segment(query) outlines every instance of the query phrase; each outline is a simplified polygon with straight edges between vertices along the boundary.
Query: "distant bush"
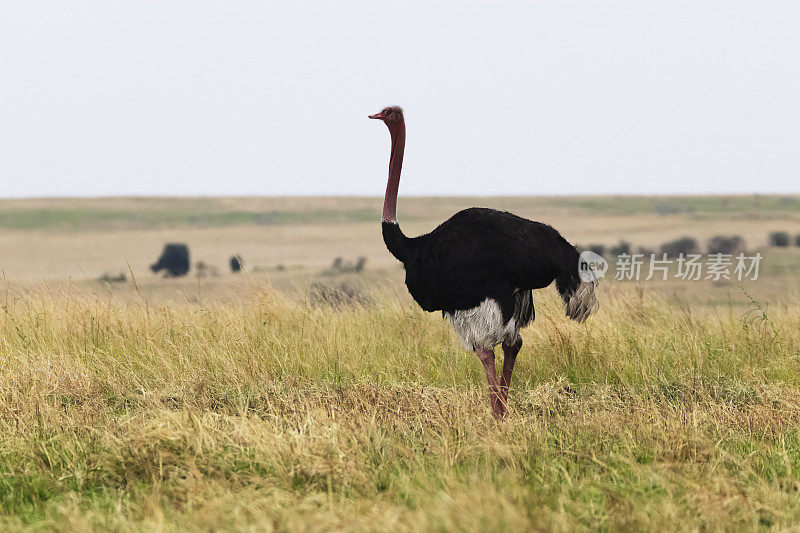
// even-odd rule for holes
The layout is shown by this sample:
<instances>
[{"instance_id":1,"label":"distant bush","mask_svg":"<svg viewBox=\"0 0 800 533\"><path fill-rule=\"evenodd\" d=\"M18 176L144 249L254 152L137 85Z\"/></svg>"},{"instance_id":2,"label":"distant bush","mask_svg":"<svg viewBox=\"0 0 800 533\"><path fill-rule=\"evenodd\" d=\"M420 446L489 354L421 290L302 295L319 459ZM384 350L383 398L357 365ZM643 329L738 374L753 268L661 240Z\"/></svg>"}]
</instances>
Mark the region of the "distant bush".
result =
<instances>
[{"instance_id":1,"label":"distant bush","mask_svg":"<svg viewBox=\"0 0 800 533\"><path fill-rule=\"evenodd\" d=\"M363 271L367 262L367 258L363 256L359 256L355 262L344 261L343 257L336 257L329 268L321 273L324 275L334 275L346 273L359 273Z\"/></svg>"},{"instance_id":2,"label":"distant bush","mask_svg":"<svg viewBox=\"0 0 800 533\"><path fill-rule=\"evenodd\" d=\"M710 254L733 254L739 252L743 252L745 249L745 244L743 239L740 235L728 236L717 235L710 239L707 244L707 252Z\"/></svg>"},{"instance_id":3,"label":"distant bush","mask_svg":"<svg viewBox=\"0 0 800 533\"><path fill-rule=\"evenodd\" d=\"M690 254L696 254L700 252L700 248L696 239L689 237L683 237L672 241L667 242L661 245L661 254L666 253L668 257L677 257L681 254L687 255Z\"/></svg>"},{"instance_id":4,"label":"distant bush","mask_svg":"<svg viewBox=\"0 0 800 533\"><path fill-rule=\"evenodd\" d=\"M798 234L795 238L795 245L799 247L800 247L800 234Z\"/></svg>"},{"instance_id":5,"label":"distant bush","mask_svg":"<svg viewBox=\"0 0 800 533\"><path fill-rule=\"evenodd\" d=\"M308 293L308 300L311 305L317 307L330 307L336 309L347 307L367 307L372 304L372 298L359 288L350 283L328 284L318 282L314 282L311 286Z\"/></svg>"},{"instance_id":6,"label":"distant bush","mask_svg":"<svg viewBox=\"0 0 800 533\"><path fill-rule=\"evenodd\" d=\"M626 255L631 253L631 246L629 242L622 240L617 245L610 248L610 256L615 257L622 255Z\"/></svg>"},{"instance_id":7,"label":"distant bush","mask_svg":"<svg viewBox=\"0 0 800 533\"><path fill-rule=\"evenodd\" d=\"M606 252L606 249L605 245L599 244L593 244L589 246L588 250L600 256L605 256Z\"/></svg>"},{"instance_id":8,"label":"distant bush","mask_svg":"<svg viewBox=\"0 0 800 533\"><path fill-rule=\"evenodd\" d=\"M771 246L778 247L789 247L790 238L788 233L784 231L777 231L769 234L769 241Z\"/></svg>"},{"instance_id":9,"label":"distant bush","mask_svg":"<svg viewBox=\"0 0 800 533\"><path fill-rule=\"evenodd\" d=\"M154 273L165 271L167 276L172 277L179 277L184 275L190 270L189 253L187 245L182 243L166 243L157 262L149 266Z\"/></svg>"},{"instance_id":10,"label":"distant bush","mask_svg":"<svg viewBox=\"0 0 800 533\"><path fill-rule=\"evenodd\" d=\"M643 255L647 258L649 258L656 253L655 250L645 247L641 247L641 246L637 248L637 253Z\"/></svg>"},{"instance_id":11,"label":"distant bush","mask_svg":"<svg viewBox=\"0 0 800 533\"><path fill-rule=\"evenodd\" d=\"M195 274L197 278L216 277L219 275L217 268L209 264L202 261L195 262Z\"/></svg>"},{"instance_id":12,"label":"distant bush","mask_svg":"<svg viewBox=\"0 0 800 533\"><path fill-rule=\"evenodd\" d=\"M121 272L118 276L114 276L108 273L104 273L101 277L98 278L98 281L109 283L119 283L127 281L127 277L125 273Z\"/></svg>"}]
</instances>

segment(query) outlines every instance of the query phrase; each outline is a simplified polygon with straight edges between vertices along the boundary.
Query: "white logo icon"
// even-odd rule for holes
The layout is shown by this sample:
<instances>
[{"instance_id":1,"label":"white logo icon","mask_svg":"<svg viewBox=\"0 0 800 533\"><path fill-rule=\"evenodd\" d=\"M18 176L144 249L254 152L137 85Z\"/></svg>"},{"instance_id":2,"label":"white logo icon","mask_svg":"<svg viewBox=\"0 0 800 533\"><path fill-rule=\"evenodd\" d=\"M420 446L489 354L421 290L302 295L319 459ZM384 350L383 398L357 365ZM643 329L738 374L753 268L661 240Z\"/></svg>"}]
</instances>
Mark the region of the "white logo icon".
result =
<instances>
[{"instance_id":1,"label":"white logo icon","mask_svg":"<svg viewBox=\"0 0 800 533\"><path fill-rule=\"evenodd\" d=\"M580 254L578 267L580 279L585 282L594 282L603 277L608 269L608 262L601 256L591 251L585 251Z\"/></svg>"}]
</instances>

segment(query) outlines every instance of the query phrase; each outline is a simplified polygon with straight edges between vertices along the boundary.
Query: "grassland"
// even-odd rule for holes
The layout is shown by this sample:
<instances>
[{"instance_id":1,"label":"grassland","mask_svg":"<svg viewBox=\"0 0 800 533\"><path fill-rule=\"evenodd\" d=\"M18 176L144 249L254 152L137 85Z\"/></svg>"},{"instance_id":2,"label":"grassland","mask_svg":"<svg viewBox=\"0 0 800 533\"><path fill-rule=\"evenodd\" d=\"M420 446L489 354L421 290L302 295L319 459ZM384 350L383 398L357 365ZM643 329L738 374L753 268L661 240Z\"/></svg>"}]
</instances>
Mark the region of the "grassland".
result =
<instances>
[{"instance_id":1,"label":"grassland","mask_svg":"<svg viewBox=\"0 0 800 533\"><path fill-rule=\"evenodd\" d=\"M498 423L491 418L484 376L475 356L464 352L440 317L419 311L404 291L399 268L383 258L374 223L343 215L334 222L276 218L282 222L221 224L203 213L368 210L370 199L187 200L173 209L192 216L163 226L88 216L91 223L33 222L0 228L0 264L7 275L0 283L0 530L365 530L784 529L800 523L800 249L777 251L764 248L766 232L777 228L800 234L800 215L791 202L771 197L763 201L774 209L712 214L723 199L688 199L682 212L653 213L656 202L646 198L630 217L575 204L585 199L489 199L478 203L539 212L575 241L613 243L623 237L637 244L676 236L739 232L766 254L763 278L751 283L602 283L600 312L583 326L565 319L553 289L536 292L537 321L527 330L512 384L509 419ZM188 240L197 259L223 262L234 249L265 271L166 281L145 272L164 239ZM1 221L8 211L164 210L168 200L115 199L86 201L23 201L0 205ZM412 199L405 207L412 233L467 199ZM351 283L364 297L360 305L333 307L309 297L309 285ZM358 275L321 275L333 255L369 255L368 271ZM98 272L129 267L137 278L121 285L94 281Z\"/></svg>"},{"instance_id":2,"label":"grassland","mask_svg":"<svg viewBox=\"0 0 800 533\"><path fill-rule=\"evenodd\" d=\"M0 528L53 527L60 529L393 529L646 528L670 529L783 527L800 522L800 321L796 308L738 316L677 309L658 296L623 289L604 290L601 313L584 327L563 319L554 295L546 292L537 301L540 320L524 334L526 344L516 372L509 420L497 424L490 416L480 365L459 348L442 320L389 297L380 297L368 308L329 310L287 300L267 289L234 304L152 306L146 301L120 301L74 290L7 296L0 319Z\"/></svg>"},{"instance_id":3,"label":"grassland","mask_svg":"<svg viewBox=\"0 0 800 533\"><path fill-rule=\"evenodd\" d=\"M370 267L393 270L397 264L386 252L376 226L380 216L381 200L377 198L131 198L0 200L0 270L11 282L56 282L68 278L77 281L93 280L105 273L115 274L131 270L145 283L149 277L148 265L154 261L165 241L185 242L190 246L193 262L202 261L225 271L229 256L239 252L247 262L249 271L283 266L319 270L339 255L346 258L367 257ZM769 231L783 230L800 235L800 196L646 197L612 197L402 198L398 210L404 229L410 234L426 233L458 209L476 205L504 209L554 225L573 243L613 245L624 239L635 245L656 249L665 241L688 235L702 242L715 235L741 234L750 250L766 248ZM794 255L780 261L791 268Z\"/></svg>"},{"instance_id":4,"label":"grassland","mask_svg":"<svg viewBox=\"0 0 800 533\"><path fill-rule=\"evenodd\" d=\"M35 229L73 231L80 230L145 229L169 227L219 227L241 225L261 226L353 222L373 222L380 206L380 199L342 197L338 198L182 198L110 198L88 199L0 200L0 229ZM444 198L410 198L404 200L404 207L410 207L409 219L430 218L437 220L459 208L472 203L517 211L547 213L567 210L574 215L588 216L689 215L699 218L774 218L788 216L800 220L800 196L741 196L649 196L574 197Z\"/></svg>"}]
</instances>

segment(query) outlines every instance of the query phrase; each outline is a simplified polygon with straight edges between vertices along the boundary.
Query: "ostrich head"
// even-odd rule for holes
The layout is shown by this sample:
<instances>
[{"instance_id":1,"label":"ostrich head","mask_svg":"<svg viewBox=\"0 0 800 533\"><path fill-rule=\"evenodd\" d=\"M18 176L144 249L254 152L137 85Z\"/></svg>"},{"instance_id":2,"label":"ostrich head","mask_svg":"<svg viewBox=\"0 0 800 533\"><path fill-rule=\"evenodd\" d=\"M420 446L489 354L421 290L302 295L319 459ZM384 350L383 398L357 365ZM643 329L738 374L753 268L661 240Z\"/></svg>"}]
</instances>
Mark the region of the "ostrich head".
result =
<instances>
[{"instance_id":1,"label":"ostrich head","mask_svg":"<svg viewBox=\"0 0 800 533\"><path fill-rule=\"evenodd\" d=\"M395 106L389 106L377 113L369 116L370 119L380 119L391 129L404 123L404 121L402 108Z\"/></svg>"}]
</instances>

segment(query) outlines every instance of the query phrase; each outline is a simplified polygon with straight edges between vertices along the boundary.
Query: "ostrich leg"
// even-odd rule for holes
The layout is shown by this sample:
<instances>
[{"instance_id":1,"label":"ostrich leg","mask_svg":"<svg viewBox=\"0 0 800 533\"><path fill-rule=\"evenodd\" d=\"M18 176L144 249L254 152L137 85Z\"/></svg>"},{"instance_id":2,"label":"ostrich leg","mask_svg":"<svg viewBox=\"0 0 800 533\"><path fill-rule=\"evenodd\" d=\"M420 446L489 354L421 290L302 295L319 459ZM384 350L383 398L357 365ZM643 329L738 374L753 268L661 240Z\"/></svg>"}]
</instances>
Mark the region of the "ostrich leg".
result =
<instances>
[{"instance_id":1,"label":"ostrich leg","mask_svg":"<svg viewBox=\"0 0 800 533\"><path fill-rule=\"evenodd\" d=\"M518 337L516 341L512 344L503 343L502 347L504 354L503 369L499 385L500 391L501 413L503 416L507 413L508 397L509 388L514 365L518 354L522 346L522 339Z\"/></svg>"},{"instance_id":2,"label":"ostrich leg","mask_svg":"<svg viewBox=\"0 0 800 533\"><path fill-rule=\"evenodd\" d=\"M501 417L503 408L501 398L500 387L497 380L495 364L495 356L493 350L488 350L478 349L477 353L484 367L489 387L489 397L492 409L492 413L495 418Z\"/></svg>"}]
</instances>

